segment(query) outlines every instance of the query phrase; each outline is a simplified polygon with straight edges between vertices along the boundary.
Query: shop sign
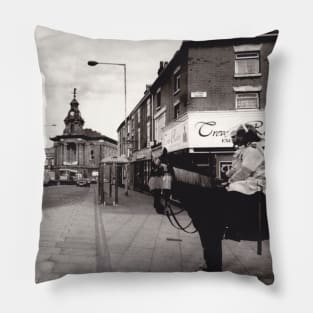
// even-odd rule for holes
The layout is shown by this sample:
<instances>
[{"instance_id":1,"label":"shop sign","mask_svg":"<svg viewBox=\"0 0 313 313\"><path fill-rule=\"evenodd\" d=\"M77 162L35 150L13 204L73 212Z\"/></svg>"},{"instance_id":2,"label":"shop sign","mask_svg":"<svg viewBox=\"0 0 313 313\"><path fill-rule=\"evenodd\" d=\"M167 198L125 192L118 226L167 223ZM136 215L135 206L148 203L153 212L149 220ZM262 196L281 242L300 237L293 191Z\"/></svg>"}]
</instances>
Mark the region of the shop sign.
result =
<instances>
[{"instance_id":1,"label":"shop sign","mask_svg":"<svg viewBox=\"0 0 313 313\"><path fill-rule=\"evenodd\" d=\"M195 92L191 92L191 98L206 98L207 96L207 92L203 91L193 91Z\"/></svg>"},{"instance_id":2,"label":"shop sign","mask_svg":"<svg viewBox=\"0 0 313 313\"><path fill-rule=\"evenodd\" d=\"M189 147L194 148L225 148L234 146L230 137L230 132L240 126L240 124L246 123L255 126L259 133L263 136L265 131L264 126L264 111L255 111L251 112L247 111L241 112L237 111L229 112L196 112L188 114Z\"/></svg>"},{"instance_id":3,"label":"shop sign","mask_svg":"<svg viewBox=\"0 0 313 313\"><path fill-rule=\"evenodd\" d=\"M179 122L171 127L165 130L163 134L162 145L163 147L167 148L168 152L180 150L186 148L188 148L188 120L184 120L186 121Z\"/></svg>"},{"instance_id":4,"label":"shop sign","mask_svg":"<svg viewBox=\"0 0 313 313\"><path fill-rule=\"evenodd\" d=\"M230 135L231 131L237 128L242 124L245 123L253 125L262 136L265 132L264 123L264 111L234 111L212 112L205 111L207 112L189 112L186 119L184 121L178 122L166 128L163 133L162 147L166 147L169 152L181 150L187 148L231 148L233 145Z\"/></svg>"},{"instance_id":5,"label":"shop sign","mask_svg":"<svg viewBox=\"0 0 313 313\"><path fill-rule=\"evenodd\" d=\"M77 165L78 163L78 161L73 161L71 162L65 161L64 160L63 165Z\"/></svg>"}]
</instances>

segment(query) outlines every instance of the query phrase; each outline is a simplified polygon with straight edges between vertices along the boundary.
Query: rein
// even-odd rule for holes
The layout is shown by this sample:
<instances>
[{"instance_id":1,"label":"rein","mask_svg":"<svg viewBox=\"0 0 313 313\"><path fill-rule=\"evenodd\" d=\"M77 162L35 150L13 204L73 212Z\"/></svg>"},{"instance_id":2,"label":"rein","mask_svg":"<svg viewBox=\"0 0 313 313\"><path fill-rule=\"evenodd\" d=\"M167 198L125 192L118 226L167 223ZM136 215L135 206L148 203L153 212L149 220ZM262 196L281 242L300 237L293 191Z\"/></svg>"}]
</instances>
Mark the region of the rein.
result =
<instances>
[{"instance_id":1,"label":"rein","mask_svg":"<svg viewBox=\"0 0 313 313\"><path fill-rule=\"evenodd\" d=\"M176 215L180 214L184 209L179 210L181 211L176 212L175 213L170 205L168 205L168 207L169 211L166 211L166 215L171 225L176 229L184 231L185 233L192 234L197 232L197 230L190 231L187 229L191 226L192 222L192 219L186 226L182 226L176 217ZM176 222L176 226L175 224Z\"/></svg>"}]
</instances>

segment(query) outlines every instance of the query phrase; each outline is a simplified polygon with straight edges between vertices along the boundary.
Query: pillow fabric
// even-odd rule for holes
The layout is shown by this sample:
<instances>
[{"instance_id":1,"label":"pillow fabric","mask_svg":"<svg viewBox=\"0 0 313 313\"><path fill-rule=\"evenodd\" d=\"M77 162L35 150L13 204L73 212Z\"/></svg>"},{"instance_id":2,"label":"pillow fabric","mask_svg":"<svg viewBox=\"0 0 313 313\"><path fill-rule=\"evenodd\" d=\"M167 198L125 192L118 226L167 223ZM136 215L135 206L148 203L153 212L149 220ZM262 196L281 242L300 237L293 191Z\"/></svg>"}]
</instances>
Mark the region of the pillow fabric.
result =
<instances>
[{"instance_id":1,"label":"pillow fabric","mask_svg":"<svg viewBox=\"0 0 313 313\"><path fill-rule=\"evenodd\" d=\"M36 263L36 283L51 280L67 274L105 272L191 272L200 270L206 272L226 271L255 276L266 284L272 284L274 279L269 242L269 232L266 212L265 145L265 129L264 118L269 67L268 58L277 40L278 30L251 38L239 38L198 41L147 40L141 41L90 39L37 26L35 34L41 74L43 79L45 148L46 159L44 169L42 213L39 247Z\"/></svg>"}]
</instances>

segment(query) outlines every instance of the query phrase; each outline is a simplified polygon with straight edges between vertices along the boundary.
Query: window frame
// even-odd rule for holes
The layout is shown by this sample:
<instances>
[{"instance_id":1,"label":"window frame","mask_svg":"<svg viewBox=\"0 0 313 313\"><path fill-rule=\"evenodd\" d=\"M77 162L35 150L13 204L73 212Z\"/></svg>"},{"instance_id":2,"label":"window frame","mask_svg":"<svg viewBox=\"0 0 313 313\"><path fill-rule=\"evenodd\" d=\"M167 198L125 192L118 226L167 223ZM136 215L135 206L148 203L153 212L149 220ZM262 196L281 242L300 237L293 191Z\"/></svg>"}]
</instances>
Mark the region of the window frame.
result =
<instances>
[{"instance_id":1,"label":"window frame","mask_svg":"<svg viewBox=\"0 0 313 313\"><path fill-rule=\"evenodd\" d=\"M260 51L237 51L236 53L235 51L234 68L234 77L257 77L262 75L261 72L261 65L260 58L261 60ZM258 68L257 72L249 73L240 72L240 60L256 60L258 63Z\"/></svg>"},{"instance_id":2,"label":"window frame","mask_svg":"<svg viewBox=\"0 0 313 313\"><path fill-rule=\"evenodd\" d=\"M162 132L166 125L166 111L163 112L155 118L154 124L155 130L155 139L157 143L161 143L162 141L161 130ZM160 127L160 123L161 119L164 119L164 125L161 129Z\"/></svg>"},{"instance_id":3,"label":"window frame","mask_svg":"<svg viewBox=\"0 0 313 313\"><path fill-rule=\"evenodd\" d=\"M140 113L141 109L140 107L137 112L137 121L139 125L141 122L141 111Z\"/></svg>"},{"instance_id":4,"label":"window frame","mask_svg":"<svg viewBox=\"0 0 313 313\"><path fill-rule=\"evenodd\" d=\"M179 71L175 73L174 74L174 91L173 89L174 95L180 92L181 88L181 75Z\"/></svg>"},{"instance_id":5,"label":"window frame","mask_svg":"<svg viewBox=\"0 0 313 313\"><path fill-rule=\"evenodd\" d=\"M137 140L138 138L137 143L137 150L140 150L141 148L141 131L140 127L138 127L137 132Z\"/></svg>"},{"instance_id":6,"label":"window frame","mask_svg":"<svg viewBox=\"0 0 313 313\"><path fill-rule=\"evenodd\" d=\"M149 121L148 120L146 124L147 130L147 142L146 147L148 148L150 147L151 135L151 122Z\"/></svg>"},{"instance_id":7,"label":"window frame","mask_svg":"<svg viewBox=\"0 0 313 313\"><path fill-rule=\"evenodd\" d=\"M260 107L260 93L258 92L252 91L249 91L245 92L236 92L235 97L235 106L236 110L258 110ZM251 99L251 95L256 95L255 100L256 98L256 107L240 107L238 106L238 102L239 98L244 96L248 97L249 96L249 94Z\"/></svg>"},{"instance_id":8,"label":"window frame","mask_svg":"<svg viewBox=\"0 0 313 313\"><path fill-rule=\"evenodd\" d=\"M161 101L162 103L161 98L161 89L158 89L156 92L156 110L159 110L161 107Z\"/></svg>"},{"instance_id":9,"label":"window frame","mask_svg":"<svg viewBox=\"0 0 313 313\"><path fill-rule=\"evenodd\" d=\"M180 104L181 104L179 100L178 100L173 104L174 108L174 118L175 120L179 119L179 118L181 115L181 108ZM178 114L177 112L178 110Z\"/></svg>"},{"instance_id":10,"label":"window frame","mask_svg":"<svg viewBox=\"0 0 313 313\"><path fill-rule=\"evenodd\" d=\"M147 100L147 105L146 103L147 107L147 117L150 117L151 115L151 100L149 97Z\"/></svg>"}]
</instances>

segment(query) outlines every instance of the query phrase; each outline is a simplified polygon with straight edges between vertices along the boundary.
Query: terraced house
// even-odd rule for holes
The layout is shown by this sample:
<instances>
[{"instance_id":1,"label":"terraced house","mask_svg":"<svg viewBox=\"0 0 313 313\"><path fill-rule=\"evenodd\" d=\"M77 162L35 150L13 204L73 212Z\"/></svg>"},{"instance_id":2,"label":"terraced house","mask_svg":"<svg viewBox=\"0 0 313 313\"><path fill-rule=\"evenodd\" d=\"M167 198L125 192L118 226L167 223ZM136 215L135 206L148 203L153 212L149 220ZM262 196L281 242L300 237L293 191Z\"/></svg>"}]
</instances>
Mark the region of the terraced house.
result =
<instances>
[{"instance_id":1,"label":"terraced house","mask_svg":"<svg viewBox=\"0 0 313 313\"><path fill-rule=\"evenodd\" d=\"M182 164L198 172L215 177L222 177L230 165L233 152L233 146L230 136L231 129L242 123L252 123L262 134L264 130L264 115L268 70L268 62L266 56L270 53L277 36L276 31L253 38L241 38L222 40L198 41L184 41L179 49L168 63L161 61L155 81L147 87L142 98L128 116L126 128L125 122L121 123L118 129L119 139L119 153L129 155L131 162L129 177L130 186L135 189L146 189L151 165L151 159L161 154L162 150L166 148L177 165Z\"/></svg>"}]
</instances>

